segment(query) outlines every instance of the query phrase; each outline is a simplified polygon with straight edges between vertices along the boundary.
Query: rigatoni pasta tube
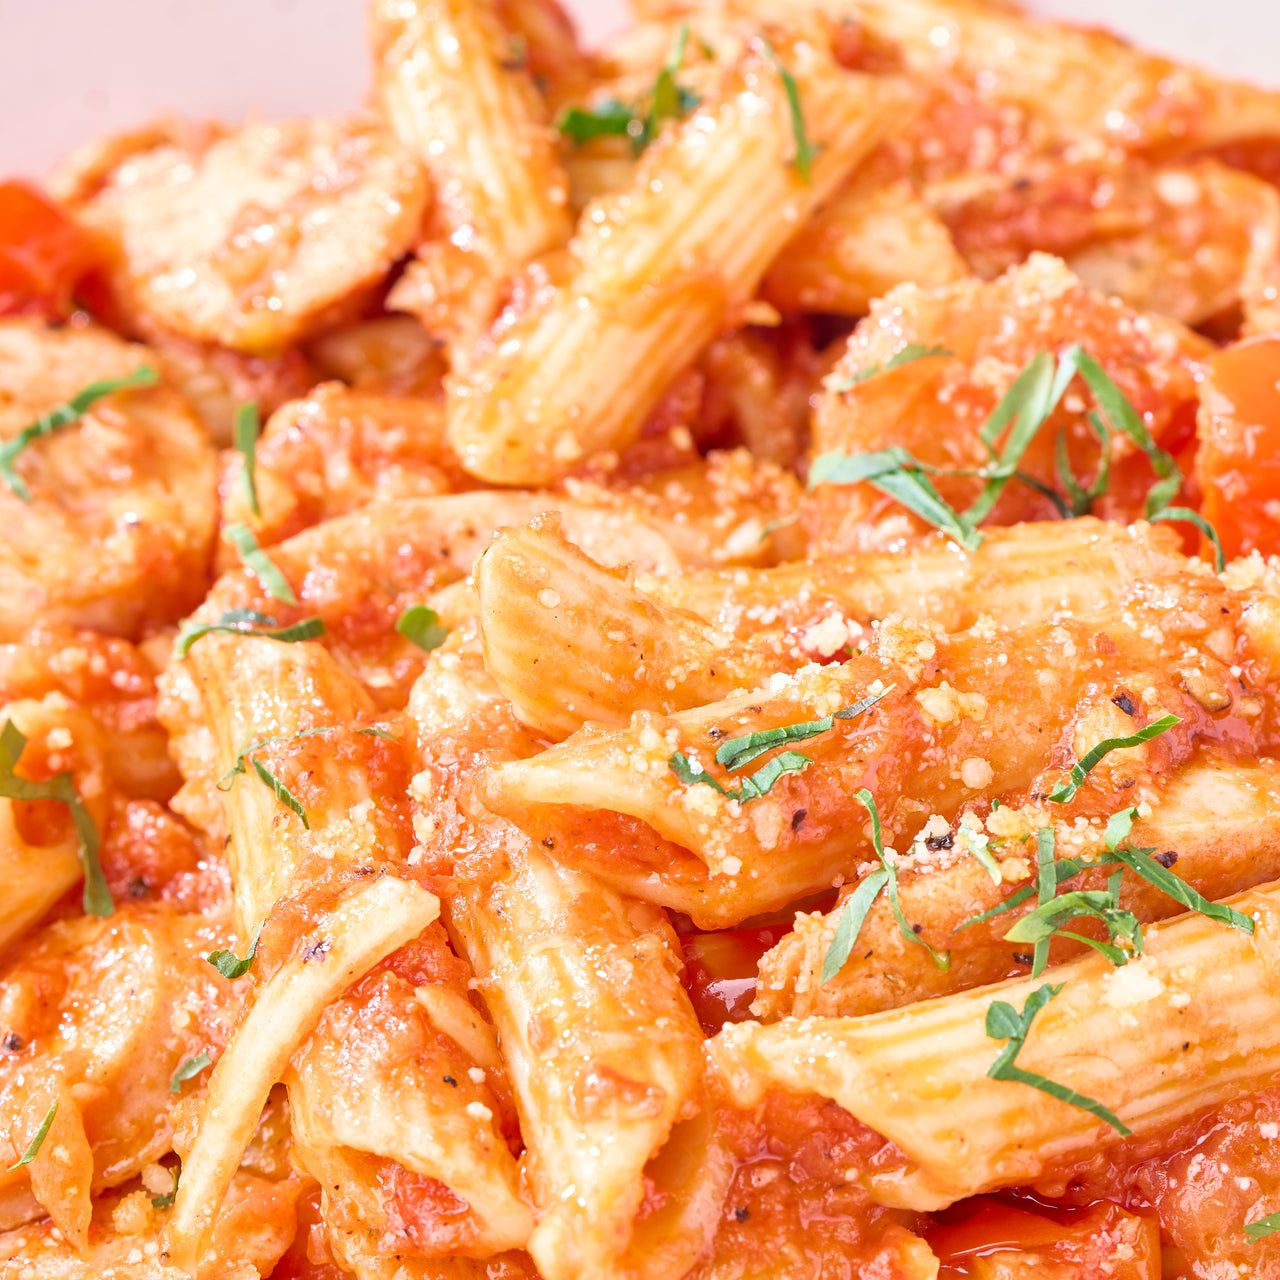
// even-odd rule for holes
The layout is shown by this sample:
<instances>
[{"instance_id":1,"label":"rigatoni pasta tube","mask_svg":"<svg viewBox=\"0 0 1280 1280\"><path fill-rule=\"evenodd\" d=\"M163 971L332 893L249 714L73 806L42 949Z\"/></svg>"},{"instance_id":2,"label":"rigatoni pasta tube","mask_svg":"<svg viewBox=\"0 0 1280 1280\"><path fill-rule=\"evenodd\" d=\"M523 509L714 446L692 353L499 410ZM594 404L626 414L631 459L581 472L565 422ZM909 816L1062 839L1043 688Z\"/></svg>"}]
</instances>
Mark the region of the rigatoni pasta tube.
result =
<instances>
[{"instance_id":1,"label":"rigatoni pasta tube","mask_svg":"<svg viewBox=\"0 0 1280 1280\"><path fill-rule=\"evenodd\" d=\"M921 925L924 935L948 947L951 967L941 972L924 949L906 942L884 896L879 897L865 919L847 963L825 983L822 979L824 961L844 909L844 898L829 915L798 913L794 930L762 958L753 1014L769 1022L783 1016L853 1016L893 1008L1003 979L1031 965L1031 949L1004 937L1017 921L1036 907L1036 897L983 923L969 923L1033 881L1025 842L1041 827L1053 827L1060 855L1097 857L1100 865L1063 884L1061 891L1102 890L1115 866L1106 866L1102 826L1077 827L1054 812L1058 806L1032 802L1022 809L1002 808L990 824L1013 838L992 838L989 849L1007 879L996 885L952 827L950 849L935 851L916 843L899 867L900 897L907 918ZM1229 761L1208 757L1190 761L1161 784L1149 801L1150 815L1134 823L1132 844L1156 849L1190 887L1211 900L1280 877L1280 768L1274 760ZM1183 908L1137 875L1125 875L1120 904L1145 923L1178 914ZM1053 942L1052 958L1065 959L1083 950L1083 944L1060 937ZM1080 919L1069 928L1090 934L1090 924ZM986 840L981 824L970 818L970 829ZM912 867L914 853L935 864Z\"/></svg>"},{"instance_id":2,"label":"rigatoni pasta tube","mask_svg":"<svg viewBox=\"0 0 1280 1280\"><path fill-rule=\"evenodd\" d=\"M491 353L451 387L449 436L465 468L482 479L502 484L549 483L585 456L631 443L670 382L725 323L733 308L748 300L773 257L804 219L909 108L913 93L901 80L845 73L817 42L801 42L779 50L797 84L807 142L820 147L808 183L797 169L798 143L782 74L763 48L758 48L727 74L719 95L649 150L626 191L583 212L563 282L539 295L528 314L497 335Z\"/></svg>"},{"instance_id":3,"label":"rigatoni pasta tube","mask_svg":"<svg viewBox=\"0 0 1280 1280\"><path fill-rule=\"evenodd\" d=\"M198 1135L185 1161L174 1209L164 1234L170 1259L194 1274L223 1198L273 1085L282 1077L289 1059L313 1028L321 1010L382 959L425 929L438 916L439 900L416 885L385 876L354 890L319 922L313 934L299 941L293 953L260 989L235 1038L215 1066Z\"/></svg>"},{"instance_id":4,"label":"rigatoni pasta tube","mask_svg":"<svg viewBox=\"0 0 1280 1280\"><path fill-rule=\"evenodd\" d=\"M702 928L722 928L829 887L872 857L865 816L854 794L870 787L884 815L888 841L912 836L933 812L950 818L964 803L1057 785L1063 775L1051 753L1058 742L1073 744L1077 758L1103 739L1132 731L1136 723L1110 700L1114 690L1131 687L1152 719L1167 711L1182 718L1176 731L1124 757L1125 776L1113 775L1118 758L1095 769L1089 785L1100 800L1112 791L1118 809L1131 788L1151 782L1188 757L1195 737L1207 742L1224 735L1233 753L1253 753L1266 741L1258 727L1237 740L1195 700L1180 672L1195 651L1199 682L1228 699L1233 679L1201 621L1137 631L1120 615L1041 627L999 628L986 623L954 636L916 622L885 621L863 651L844 662L774 676L757 690L666 717L638 712L624 728L588 726L535 758L496 764L485 778L486 801L562 860L571 859L628 893L689 913ZM720 755L737 740L753 753L748 767L731 771ZM758 771L772 769L765 785L748 786ZM1222 638L1235 643L1228 609ZM879 694L879 700L858 712L848 710ZM778 740L789 729L803 736Z\"/></svg>"},{"instance_id":5,"label":"rigatoni pasta tube","mask_svg":"<svg viewBox=\"0 0 1280 1280\"><path fill-rule=\"evenodd\" d=\"M1052 1163L1119 1138L1099 1117L1018 1081L991 1078L986 1073L1006 1043L986 1035L985 1012L996 999L1021 1012L1029 996L1046 982L1063 988L1036 1016L1015 1063L1102 1104L1137 1134L1153 1132L1272 1082L1280 1063L1280 888L1273 884L1231 898L1230 905L1256 922L1253 935L1194 913L1148 931L1145 956L1118 969L1098 954L1050 970L1040 978L1009 982L862 1018L786 1020L766 1027L753 1023L726 1026L708 1045L709 1057L734 1102L750 1107L771 1087L827 1096L901 1148L915 1168L885 1176L867 1171L872 1194L884 1204L929 1211L998 1187L1033 1183Z\"/></svg>"},{"instance_id":6,"label":"rigatoni pasta tube","mask_svg":"<svg viewBox=\"0 0 1280 1280\"><path fill-rule=\"evenodd\" d=\"M475 639L463 639L436 653L415 688L410 710L419 727L416 827L451 871L444 918L461 951L469 957L497 1029L526 1144L524 1171L541 1216L527 1247L547 1279L677 1280L688 1272L704 1247L712 1219L708 1214L730 1177L729 1163L715 1149L713 1128L697 1117L702 1101L699 1025L681 983L679 947L663 912L622 897L589 875L558 865L508 824L485 812L474 796L475 775L486 759L535 749L485 671ZM637 1219L648 1186L654 1187L657 1211Z\"/></svg>"}]
</instances>

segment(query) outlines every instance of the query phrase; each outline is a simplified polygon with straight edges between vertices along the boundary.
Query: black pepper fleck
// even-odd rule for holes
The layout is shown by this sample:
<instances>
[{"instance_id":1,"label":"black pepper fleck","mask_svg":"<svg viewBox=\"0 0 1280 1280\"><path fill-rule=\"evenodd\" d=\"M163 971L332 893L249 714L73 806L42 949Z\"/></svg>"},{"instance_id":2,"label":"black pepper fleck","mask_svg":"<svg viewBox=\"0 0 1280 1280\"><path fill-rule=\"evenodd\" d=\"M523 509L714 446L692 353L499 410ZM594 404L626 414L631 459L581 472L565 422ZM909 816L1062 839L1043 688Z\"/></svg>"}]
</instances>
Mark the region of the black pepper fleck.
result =
<instances>
[{"instance_id":1,"label":"black pepper fleck","mask_svg":"<svg viewBox=\"0 0 1280 1280\"><path fill-rule=\"evenodd\" d=\"M932 851L936 851L950 849L954 847L954 837L950 832L942 835L927 837L925 841L926 848Z\"/></svg>"},{"instance_id":2,"label":"black pepper fleck","mask_svg":"<svg viewBox=\"0 0 1280 1280\"><path fill-rule=\"evenodd\" d=\"M1167 869L1172 867L1178 860L1179 855L1174 851L1170 850L1156 855L1155 860L1161 865Z\"/></svg>"},{"instance_id":3,"label":"black pepper fleck","mask_svg":"<svg viewBox=\"0 0 1280 1280\"><path fill-rule=\"evenodd\" d=\"M451 1076L445 1075L443 1078L444 1082L451 1086L456 1088L458 1084L457 1080Z\"/></svg>"},{"instance_id":4,"label":"black pepper fleck","mask_svg":"<svg viewBox=\"0 0 1280 1280\"><path fill-rule=\"evenodd\" d=\"M744 1207L739 1207L734 1210L735 1219L740 1223L744 1222L749 1218L750 1214L748 1209Z\"/></svg>"},{"instance_id":5,"label":"black pepper fleck","mask_svg":"<svg viewBox=\"0 0 1280 1280\"><path fill-rule=\"evenodd\" d=\"M302 962L308 963L322 959L331 949L331 942L326 939L322 939L307 947L302 954Z\"/></svg>"},{"instance_id":6,"label":"black pepper fleck","mask_svg":"<svg viewBox=\"0 0 1280 1280\"><path fill-rule=\"evenodd\" d=\"M807 808L796 809L791 818L790 825L793 832L797 832L807 817Z\"/></svg>"},{"instance_id":7,"label":"black pepper fleck","mask_svg":"<svg viewBox=\"0 0 1280 1280\"><path fill-rule=\"evenodd\" d=\"M5 1051L11 1053L16 1053L22 1050L24 1043L23 1039L16 1032L10 1031L4 1037L2 1044Z\"/></svg>"},{"instance_id":8,"label":"black pepper fleck","mask_svg":"<svg viewBox=\"0 0 1280 1280\"><path fill-rule=\"evenodd\" d=\"M1035 958L1033 953L1016 951L1012 953L1014 961L1020 964L1031 964Z\"/></svg>"},{"instance_id":9,"label":"black pepper fleck","mask_svg":"<svg viewBox=\"0 0 1280 1280\"><path fill-rule=\"evenodd\" d=\"M1110 700L1125 714L1131 717L1135 715L1137 709L1134 703L1127 694L1122 692Z\"/></svg>"}]
</instances>

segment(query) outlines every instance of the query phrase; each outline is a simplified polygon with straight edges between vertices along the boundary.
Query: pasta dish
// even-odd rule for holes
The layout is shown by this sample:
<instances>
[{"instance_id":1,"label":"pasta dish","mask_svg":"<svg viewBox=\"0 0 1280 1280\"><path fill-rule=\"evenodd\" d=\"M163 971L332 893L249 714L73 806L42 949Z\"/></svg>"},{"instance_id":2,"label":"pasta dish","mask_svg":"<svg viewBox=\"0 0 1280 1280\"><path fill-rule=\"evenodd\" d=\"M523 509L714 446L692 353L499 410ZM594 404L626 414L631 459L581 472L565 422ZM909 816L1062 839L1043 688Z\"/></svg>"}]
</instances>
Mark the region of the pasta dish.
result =
<instances>
[{"instance_id":1,"label":"pasta dish","mask_svg":"<svg viewBox=\"0 0 1280 1280\"><path fill-rule=\"evenodd\" d=\"M636 25L604 51L584 50L555 0L373 0L366 13L374 92L359 115L232 124L167 118L89 143L42 180L0 183L0 1278L18 1280L1212 1280L1280 1273L1280 772L1280 95L988 0L638 0Z\"/></svg>"}]
</instances>

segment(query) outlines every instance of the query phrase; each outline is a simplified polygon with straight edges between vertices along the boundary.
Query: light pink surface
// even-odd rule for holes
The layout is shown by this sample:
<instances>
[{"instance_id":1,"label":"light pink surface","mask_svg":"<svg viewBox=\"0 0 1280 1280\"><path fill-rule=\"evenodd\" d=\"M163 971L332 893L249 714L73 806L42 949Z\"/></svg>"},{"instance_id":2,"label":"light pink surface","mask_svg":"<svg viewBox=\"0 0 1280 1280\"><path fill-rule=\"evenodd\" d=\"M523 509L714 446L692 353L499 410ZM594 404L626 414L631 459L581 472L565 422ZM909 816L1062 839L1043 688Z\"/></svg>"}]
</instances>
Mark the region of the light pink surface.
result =
<instances>
[{"instance_id":1,"label":"light pink surface","mask_svg":"<svg viewBox=\"0 0 1280 1280\"><path fill-rule=\"evenodd\" d=\"M284 116L343 110L359 103L367 90L368 66L362 39L363 0L0 0L0 172L41 173L70 149L105 132L137 124L163 111L236 120L248 113ZM1280 0L1037 0L1036 7L1082 22L1103 22L1159 49L1266 82L1280 85ZM627 21L625 0L568 0L587 36L598 41Z\"/></svg>"}]
</instances>

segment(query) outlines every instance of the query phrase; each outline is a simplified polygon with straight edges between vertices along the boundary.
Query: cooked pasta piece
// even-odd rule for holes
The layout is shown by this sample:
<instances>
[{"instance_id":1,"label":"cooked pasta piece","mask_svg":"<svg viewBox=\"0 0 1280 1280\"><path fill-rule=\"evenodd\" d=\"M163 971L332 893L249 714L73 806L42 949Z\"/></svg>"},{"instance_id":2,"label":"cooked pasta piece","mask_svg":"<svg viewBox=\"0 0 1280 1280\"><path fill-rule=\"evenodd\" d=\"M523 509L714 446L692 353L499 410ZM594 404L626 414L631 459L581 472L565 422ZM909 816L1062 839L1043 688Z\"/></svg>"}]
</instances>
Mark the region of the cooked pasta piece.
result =
<instances>
[{"instance_id":1,"label":"cooked pasta piece","mask_svg":"<svg viewBox=\"0 0 1280 1280\"><path fill-rule=\"evenodd\" d=\"M36 432L35 425L97 383L140 377L149 354L96 327L52 329L32 320L0 319L0 437L14 452L0 481L0 505L6 533L0 548L0 639L16 640L34 623L83 627L132 638L148 626L168 624L193 607L207 587L207 560L215 521L214 454L185 400L167 387L139 386L96 399L85 411ZM24 448L19 434L32 427Z\"/></svg>"},{"instance_id":2,"label":"cooked pasta piece","mask_svg":"<svg viewBox=\"0 0 1280 1280\"><path fill-rule=\"evenodd\" d=\"M1053 829L1060 854L1106 861L1101 825L1080 829L1049 812L1050 806L1033 802L1018 810L1004 807L989 816L987 829L972 818L966 826L1001 869L999 885L971 853L960 824L932 818L899 863L901 904L908 919L921 923L926 937L945 940L951 963L945 972L936 968L925 949L907 944L885 899L878 897L858 935L858 945L838 975L823 983L824 961L844 909L847 893L828 915L798 913L795 930L763 958L753 1013L769 1021L785 1016L853 1016L894 1008L1023 973L1031 962L1031 947L1004 939L1017 920L1037 907L1035 898L985 923L969 923L1000 905L1020 886L1033 883L1034 835L1041 826ZM1274 853L1279 838L1280 776L1273 760L1239 763L1208 759L1185 764L1145 801L1152 812L1134 824L1132 844L1154 848L1182 880L1211 901L1278 877L1280 861ZM1137 876L1126 876L1119 904L1144 923L1169 917L1184 908ZM1108 870L1087 870L1059 891L1105 890ZM1058 936L1052 954L1062 959L1084 950L1083 944ZM1094 937L1105 937L1080 919L1070 929Z\"/></svg>"},{"instance_id":3,"label":"cooked pasta piece","mask_svg":"<svg viewBox=\"0 0 1280 1280\"><path fill-rule=\"evenodd\" d=\"M1117 1138L1099 1117L1020 1082L987 1076L1005 1042L987 1035L983 1019L996 999L1021 1012L1041 979L1021 979L863 1018L787 1020L767 1027L750 1023L727 1027L707 1045L710 1058L728 1093L739 1105L751 1105L771 1086L830 1097L899 1147L911 1164L882 1175L873 1167L861 1172L874 1197L884 1204L930 1210L991 1188L1033 1182L1051 1165ZM1196 914L1150 929L1143 958L1118 969L1096 954L1044 974L1060 991L1039 1013L1017 1056L1018 1066L1099 1102L1138 1134L1167 1126L1239 1094L1269 1085L1280 1056L1273 975L1280 924L1280 890L1267 886L1230 898L1229 904L1256 922L1254 935Z\"/></svg>"},{"instance_id":4,"label":"cooked pasta piece","mask_svg":"<svg viewBox=\"0 0 1280 1280\"><path fill-rule=\"evenodd\" d=\"M315 1027L321 1011L378 962L426 928L438 914L438 900L417 886L388 876L357 887L317 920L316 927L297 941L292 953L257 987L253 1002L209 1080L209 1095L195 1142L186 1154L172 1214L164 1229L165 1254L185 1270L194 1271L212 1238L215 1220L273 1085L283 1076L291 1056Z\"/></svg>"},{"instance_id":5,"label":"cooked pasta piece","mask_svg":"<svg viewBox=\"0 0 1280 1280\"><path fill-rule=\"evenodd\" d=\"M414 990L442 986L437 1002L465 1000L466 983L440 976L352 987L368 971L422 933L438 912L436 898L413 883L405 759L398 743L367 729L373 701L319 644L213 634L196 641L184 662L193 672L224 792L240 935L248 940L264 925L263 947L283 964L258 984L223 1071L213 1079L222 1110L210 1105L175 1207L170 1246L195 1259L268 1090L281 1077L290 1085L300 1161L326 1183L335 1166L344 1173L346 1195L323 1201L336 1229L349 1223L348 1203L359 1202L377 1254L393 1251L396 1222L410 1212L422 1178L444 1183L413 1250L430 1256L461 1251L482 1257L524 1244L533 1222L516 1192L516 1167L500 1131L492 1088L470 1080L471 1108L453 1117L458 1095L439 1084L451 1066L466 1073L479 1066L464 1046L450 1047L431 1032L430 1011ZM370 1004L418 1036L417 1053L394 1053ZM322 1066L342 1062L341 1086L335 1088ZM433 946L448 952L437 930ZM199 1152L200 1179L191 1169Z\"/></svg>"},{"instance_id":6,"label":"cooked pasta piece","mask_svg":"<svg viewBox=\"0 0 1280 1280\"><path fill-rule=\"evenodd\" d=\"M223 137L163 143L130 153L76 210L82 223L108 244L118 260L111 278L117 302L135 326L166 331L256 355L271 355L321 326L336 307L359 297L416 241L427 204L426 182L417 161L381 129L360 118L251 124Z\"/></svg>"},{"instance_id":7,"label":"cooked pasta piece","mask_svg":"<svg viewBox=\"0 0 1280 1280\"><path fill-rule=\"evenodd\" d=\"M0 974L0 1025L4 1033L4 1052L0 1060L0 1127L11 1153L0 1176L0 1231L21 1227L48 1212L70 1240L84 1246L90 1194L123 1184L170 1151L174 1139L172 1082L182 1063L200 1054L216 1057L230 1032L236 1002L203 957L230 939L225 924L216 916L180 915L169 907L126 906L106 921L86 916L56 922L30 940ZM55 1102L60 1128L27 1166L14 1166Z\"/></svg>"},{"instance_id":8,"label":"cooked pasta piece","mask_svg":"<svg viewBox=\"0 0 1280 1280\"><path fill-rule=\"evenodd\" d=\"M948 636L922 623L883 622L863 653L839 664L776 675L758 690L668 717L639 712L624 729L590 725L536 758L495 765L485 781L486 803L515 822L553 853L638 896L687 912L702 929L728 926L826 888L867 862L866 824L853 793L866 786L877 796L891 839L912 836L933 812L954 813L978 797L1032 795L1061 781L1055 748L1084 756L1095 743L1138 727L1111 697L1120 689L1134 712L1153 719L1167 711L1183 718L1175 732L1141 749L1148 755L1111 757L1089 777L1095 796L1115 795L1120 808L1129 787L1160 776L1187 758L1196 740L1246 754L1272 740L1260 704L1242 738L1227 711L1245 691L1216 650L1232 654L1241 601L1225 600L1218 620L1161 608L1163 632L1135 617L1062 621L1053 627L1001 628L985 620L969 632ZM794 741L802 746L744 772L722 767L740 752L745 766ZM835 714L879 695L875 704L842 720Z\"/></svg>"},{"instance_id":9,"label":"cooked pasta piece","mask_svg":"<svg viewBox=\"0 0 1280 1280\"><path fill-rule=\"evenodd\" d=\"M473 964L500 1037L527 1145L523 1166L541 1216L528 1245L542 1275L554 1280L580 1276L681 1277L697 1258L709 1235L705 1204L714 1202L730 1174L726 1158L716 1156L709 1127L695 1119L701 1103L699 1048L702 1037L678 978L679 952L663 913L622 898L591 877L553 863L513 828L487 814L474 795L475 776L486 760L527 753L533 744L483 669L475 642L459 641L433 659L414 691L410 710L418 726L417 824L428 852L450 876L443 903L447 922Z\"/></svg>"},{"instance_id":10,"label":"cooked pasta piece","mask_svg":"<svg viewBox=\"0 0 1280 1280\"><path fill-rule=\"evenodd\" d=\"M454 367L468 364L467 349L492 319L508 279L531 260L563 244L570 235L567 180L560 165L544 108L525 64L512 58L512 37L499 20L495 0L373 1L369 26L379 104L398 139L425 165L438 195L439 239L425 244L391 303L418 312L430 330L452 340Z\"/></svg>"},{"instance_id":11,"label":"cooked pasta piece","mask_svg":"<svg viewBox=\"0 0 1280 1280\"><path fill-rule=\"evenodd\" d=\"M937 492L958 511L977 498L985 482L974 473L992 459L978 432L984 421L1038 350L1057 353L1073 342L1081 343L1127 396L1155 439L1177 449L1193 409L1207 344L1192 333L1158 317L1134 314L1115 300L1089 293L1060 261L1038 253L994 282L963 282L930 292L905 284L877 302L853 336L815 415L812 456L833 452L860 454L903 445L924 464L962 471L936 477ZM1066 396L1024 452L1018 469L1040 487L1015 481L1005 489L986 522L995 525L1053 518L1058 511L1042 490L1056 485L1056 438L1063 434L1072 471L1093 481L1101 463L1098 440L1086 417L1090 404L1083 396ZM866 482L855 484L818 484L806 517L813 536L810 553L819 556L854 550L881 550L929 526ZM1146 496L1156 477L1135 442L1114 432L1109 445L1110 475L1106 491L1093 504L1094 514L1127 522L1143 515ZM929 348L929 355L886 369L887 362L909 346Z\"/></svg>"},{"instance_id":12,"label":"cooked pasta piece","mask_svg":"<svg viewBox=\"0 0 1280 1280\"><path fill-rule=\"evenodd\" d=\"M31 1280L189 1280L189 1273L163 1259L158 1234L164 1215L153 1207L151 1192L139 1188L122 1195L108 1195L96 1200L86 1247L77 1248L52 1222L46 1221L0 1235L0 1267L13 1268L12 1274ZM200 1273L202 1280L250 1280L270 1273L287 1249L295 1230L295 1207L303 1180L284 1171L271 1178L246 1170L236 1173Z\"/></svg>"},{"instance_id":13,"label":"cooked pasta piece","mask_svg":"<svg viewBox=\"0 0 1280 1280\"><path fill-rule=\"evenodd\" d=\"M814 311L853 316L866 315L872 301L907 281L925 289L947 284L969 277L971 270L953 243L947 228L908 180L899 180L886 185L874 170L864 178L859 178L814 214L802 231L778 256L763 283L763 296L783 311Z\"/></svg>"},{"instance_id":14,"label":"cooked pasta piece","mask_svg":"<svg viewBox=\"0 0 1280 1280\"><path fill-rule=\"evenodd\" d=\"M912 101L902 80L845 73L816 42L799 42L777 55L759 46L728 74L718 95L648 151L627 191L584 212L565 268L522 317L495 336L493 348L451 387L449 435L466 469L486 481L508 484L548 482L594 453L621 447L633 441L665 388L750 296L772 258L799 222L847 175ZM795 78L804 112L804 136L794 134L778 55ZM577 359L584 349L594 353L589 366Z\"/></svg>"},{"instance_id":15,"label":"cooked pasta piece","mask_svg":"<svg viewBox=\"0 0 1280 1280\"><path fill-rule=\"evenodd\" d=\"M811 643L822 657L831 657L847 644L860 644L862 625L895 614L936 623L946 632L967 630L985 616L1004 626L1109 612L1118 604L1146 594L1138 584L1169 583L1181 591L1219 591L1207 565L1180 554L1178 534L1168 525L1119 525L1085 517L1068 522L1030 523L988 530L976 551L962 549L938 533L915 540L908 555L889 550L788 562L764 570L690 571L675 575L636 574L636 589L673 608L694 613L719 630L746 641L764 626L782 623L802 644Z\"/></svg>"},{"instance_id":16,"label":"cooked pasta piece","mask_svg":"<svg viewBox=\"0 0 1280 1280\"><path fill-rule=\"evenodd\" d=\"M545 517L525 531L501 531L477 563L475 576L486 670L512 703L516 715L525 723L559 740L588 722L623 724L637 709L668 713L717 701L742 688L755 687L787 661L778 642L749 647L716 632L700 619L656 604L630 587L626 571L604 569L559 535L554 517Z\"/></svg>"}]
</instances>

